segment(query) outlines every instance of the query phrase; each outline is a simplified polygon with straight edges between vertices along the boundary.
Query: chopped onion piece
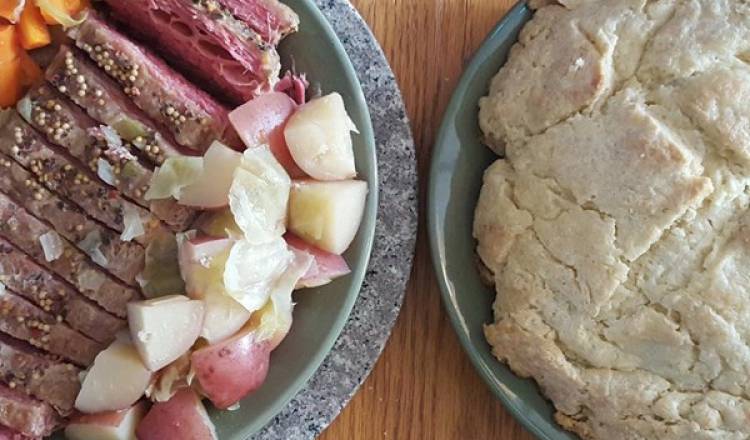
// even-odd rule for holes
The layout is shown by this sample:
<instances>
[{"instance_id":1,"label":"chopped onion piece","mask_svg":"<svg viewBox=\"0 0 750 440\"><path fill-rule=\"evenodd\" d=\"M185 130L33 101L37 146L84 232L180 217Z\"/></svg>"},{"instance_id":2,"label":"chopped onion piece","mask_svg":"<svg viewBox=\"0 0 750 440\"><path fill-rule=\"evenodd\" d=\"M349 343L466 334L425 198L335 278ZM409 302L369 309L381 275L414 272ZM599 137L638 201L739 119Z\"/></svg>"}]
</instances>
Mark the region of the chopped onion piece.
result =
<instances>
[{"instance_id":1,"label":"chopped onion piece","mask_svg":"<svg viewBox=\"0 0 750 440\"><path fill-rule=\"evenodd\" d=\"M123 221L124 225L123 231L121 235L121 240L129 242L136 238L144 235L145 233L142 220L138 211L132 204L125 204L124 209L124 217Z\"/></svg>"},{"instance_id":2,"label":"chopped onion piece","mask_svg":"<svg viewBox=\"0 0 750 440\"><path fill-rule=\"evenodd\" d=\"M224 269L224 285L227 293L250 312L258 311L268 300L272 292L272 288L285 271L294 258L294 254L289 250L284 239L280 237L267 243L261 244L254 244L246 240L242 240L234 244L232 248Z\"/></svg>"},{"instance_id":3,"label":"chopped onion piece","mask_svg":"<svg viewBox=\"0 0 750 440\"><path fill-rule=\"evenodd\" d=\"M191 185L199 179L203 172L203 158L199 157L177 157L166 159L161 167L157 168L153 175L147 192L145 196L146 200L166 199L171 197L179 200L182 189Z\"/></svg>"},{"instance_id":4,"label":"chopped onion piece","mask_svg":"<svg viewBox=\"0 0 750 440\"><path fill-rule=\"evenodd\" d=\"M148 135L148 128L138 121L129 117L123 116L112 124L112 126L119 136L129 142L131 142L138 137L143 137Z\"/></svg>"},{"instance_id":5,"label":"chopped onion piece","mask_svg":"<svg viewBox=\"0 0 750 440\"><path fill-rule=\"evenodd\" d=\"M73 27L79 25L84 22L87 16L87 11L82 11L78 18L74 18L66 11L58 6L57 2L50 0L36 0L36 4L43 12L51 17L65 28Z\"/></svg>"},{"instance_id":6,"label":"chopped onion piece","mask_svg":"<svg viewBox=\"0 0 750 440\"><path fill-rule=\"evenodd\" d=\"M78 247L86 253L94 262L103 267L108 267L108 260L101 251L100 248L102 244L101 236L98 230L95 230L88 233L86 237L82 241L78 243Z\"/></svg>"},{"instance_id":7,"label":"chopped onion piece","mask_svg":"<svg viewBox=\"0 0 750 440\"><path fill-rule=\"evenodd\" d=\"M165 231L150 237L146 248L145 263L144 269L137 279L145 297L152 298L168 295L185 293L185 285L181 275L178 260L178 241L173 233Z\"/></svg>"},{"instance_id":8,"label":"chopped onion piece","mask_svg":"<svg viewBox=\"0 0 750 440\"><path fill-rule=\"evenodd\" d=\"M116 181L114 170L111 164L107 161L105 159L99 158L97 162L97 174L100 179L106 183L110 185L115 185Z\"/></svg>"},{"instance_id":9,"label":"chopped onion piece","mask_svg":"<svg viewBox=\"0 0 750 440\"><path fill-rule=\"evenodd\" d=\"M277 280L272 289L268 304L264 308L264 313L261 313L261 320L258 330L258 340L271 340L271 346L274 350L289 332L292 324L292 314L294 306L292 298L292 293L296 285L313 264L314 260L313 256L306 252L291 250L293 258L285 271Z\"/></svg>"},{"instance_id":10,"label":"chopped onion piece","mask_svg":"<svg viewBox=\"0 0 750 440\"><path fill-rule=\"evenodd\" d=\"M30 99L27 95L18 102L16 108L18 112L22 117L22 118L28 122L31 122L32 114L32 104Z\"/></svg>"},{"instance_id":11,"label":"chopped onion piece","mask_svg":"<svg viewBox=\"0 0 750 440\"><path fill-rule=\"evenodd\" d=\"M146 397L155 402L166 402L178 391L182 388L189 387L192 380L191 374L193 374L190 361L190 351L157 373L145 393Z\"/></svg>"},{"instance_id":12,"label":"chopped onion piece","mask_svg":"<svg viewBox=\"0 0 750 440\"><path fill-rule=\"evenodd\" d=\"M51 231L39 237L40 243L44 252L45 258L48 263L56 260L63 254L63 242L59 235L55 231Z\"/></svg>"},{"instance_id":13,"label":"chopped onion piece","mask_svg":"<svg viewBox=\"0 0 750 440\"><path fill-rule=\"evenodd\" d=\"M287 209L291 185L291 181L284 168L280 165L271 152L267 145L246 150L243 156L240 167L235 171L234 180L230 188L229 199L230 208L237 224L244 233L246 240L256 244L272 241L284 234Z\"/></svg>"},{"instance_id":14,"label":"chopped onion piece","mask_svg":"<svg viewBox=\"0 0 750 440\"><path fill-rule=\"evenodd\" d=\"M99 131L102 135L108 146L112 148L119 148L123 146L122 139L115 129L109 126L100 126Z\"/></svg>"},{"instance_id":15,"label":"chopped onion piece","mask_svg":"<svg viewBox=\"0 0 750 440\"><path fill-rule=\"evenodd\" d=\"M77 277L78 287L84 290L93 291L98 291L107 279L103 274L98 271L90 269L87 269L80 272Z\"/></svg>"}]
</instances>

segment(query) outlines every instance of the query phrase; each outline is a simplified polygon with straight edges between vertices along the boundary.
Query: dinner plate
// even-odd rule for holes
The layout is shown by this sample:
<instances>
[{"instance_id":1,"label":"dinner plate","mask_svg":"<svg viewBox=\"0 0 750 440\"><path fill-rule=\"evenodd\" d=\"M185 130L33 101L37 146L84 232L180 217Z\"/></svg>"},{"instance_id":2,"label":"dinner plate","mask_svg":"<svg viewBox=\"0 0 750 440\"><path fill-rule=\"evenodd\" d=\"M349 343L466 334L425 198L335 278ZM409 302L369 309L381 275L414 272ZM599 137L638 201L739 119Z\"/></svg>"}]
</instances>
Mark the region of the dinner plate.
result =
<instances>
[{"instance_id":1,"label":"dinner plate","mask_svg":"<svg viewBox=\"0 0 750 440\"><path fill-rule=\"evenodd\" d=\"M373 129L367 103L355 71L339 39L316 5L310 0L284 0L300 16L300 30L282 41L280 51L283 67L306 74L312 88L324 94L338 91L344 99L349 114L359 130L353 137L357 168L360 179L367 181L370 188L361 229L345 256L353 272L325 287L297 292L294 296L296 304L291 332L271 357L271 364L266 382L260 389L242 401L238 409L231 411L218 411L208 406L220 440L244 440L267 424L302 389L330 351L342 330L358 297L367 270L374 237L378 206L378 169ZM57 434L54 439L63 439L62 434Z\"/></svg>"},{"instance_id":2,"label":"dinner plate","mask_svg":"<svg viewBox=\"0 0 750 440\"><path fill-rule=\"evenodd\" d=\"M481 133L478 123L478 100L488 93L490 81L503 64L522 27L531 17L532 13L525 2L519 2L495 27L474 57L461 79L447 110L434 148L428 194L428 225L433 262L442 293L444 305L450 316L453 327L477 371L506 408L531 432L539 438L549 440L571 440L577 438L561 428L554 422L552 405L544 398L534 381L519 378L493 356L483 333L483 325L493 322L492 305L495 294L493 289L482 284L476 265L475 249L476 243L472 235L472 224L484 172L498 157L481 143Z\"/></svg>"}]
</instances>

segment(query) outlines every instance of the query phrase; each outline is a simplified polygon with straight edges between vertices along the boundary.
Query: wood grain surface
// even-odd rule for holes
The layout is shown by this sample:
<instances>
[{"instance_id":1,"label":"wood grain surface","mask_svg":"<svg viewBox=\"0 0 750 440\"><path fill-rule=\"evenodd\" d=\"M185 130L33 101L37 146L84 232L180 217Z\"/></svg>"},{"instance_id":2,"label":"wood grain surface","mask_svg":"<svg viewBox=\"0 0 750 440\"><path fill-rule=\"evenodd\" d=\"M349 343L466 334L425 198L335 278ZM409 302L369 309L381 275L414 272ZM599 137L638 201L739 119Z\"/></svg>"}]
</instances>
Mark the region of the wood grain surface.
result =
<instances>
[{"instance_id":1,"label":"wood grain surface","mask_svg":"<svg viewBox=\"0 0 750 440\"><path fill-rule=\"evenodd\" d=\"M370 376L350 404L322 436L323 440L368 440L372 439L423 440L528 440L532 438L504 409L488 390L473 369L454 334L441 303L439 291L431 265L425 227L426 186L432 147L441 118L464 67L490 30L516 0L352 0L374 32L394 70L404 96L416 143L420 182L420 229L413 272L400 317L383 355Z\"/></svg>"}]
</instances>

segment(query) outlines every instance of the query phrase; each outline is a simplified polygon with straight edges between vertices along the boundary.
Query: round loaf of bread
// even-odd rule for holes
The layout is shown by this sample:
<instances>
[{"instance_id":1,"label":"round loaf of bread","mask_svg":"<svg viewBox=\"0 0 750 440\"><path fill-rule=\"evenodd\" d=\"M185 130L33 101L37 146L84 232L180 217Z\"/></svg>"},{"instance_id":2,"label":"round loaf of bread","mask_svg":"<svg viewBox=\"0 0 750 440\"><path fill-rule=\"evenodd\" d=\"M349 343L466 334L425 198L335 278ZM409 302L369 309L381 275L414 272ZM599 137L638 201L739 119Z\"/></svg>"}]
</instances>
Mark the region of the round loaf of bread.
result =
<instances>
[{"instance_id":1,"label":"round loaf of bread","mask_svg":"<svg viewBox=\"0 0 750 440\"><path fill-rule=\"evenodd\" d=\"M742 0L564 0L537 2L534 18L526 25L507 62L480 103L480 123L488 145L504 157L487 169L475 217L474 231L481 261L493 275L497 295L494 307L495 322L484 329L495 355L521 376L534 378L556 407L558 423L587 439L750 439L750 71L750 3Z\"/></svg>"}]
</instances>

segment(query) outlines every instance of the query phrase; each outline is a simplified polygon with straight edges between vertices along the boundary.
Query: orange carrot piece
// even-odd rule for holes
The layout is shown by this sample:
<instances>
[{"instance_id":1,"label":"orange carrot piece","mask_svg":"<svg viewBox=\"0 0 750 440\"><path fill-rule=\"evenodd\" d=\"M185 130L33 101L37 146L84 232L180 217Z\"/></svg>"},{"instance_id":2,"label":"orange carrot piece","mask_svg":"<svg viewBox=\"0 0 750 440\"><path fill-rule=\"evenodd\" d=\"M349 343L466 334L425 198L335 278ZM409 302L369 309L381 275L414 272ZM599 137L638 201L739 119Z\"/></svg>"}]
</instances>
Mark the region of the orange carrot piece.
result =
<instances>
[{"instance_id":1,"label":"orange carrot piece","mask_svg":"<svg viewBox=\"0 0 750 440\"><path fill-rule=\"evenodd\" d=\"M84 10L90 7L90 0L66 0L66 5L69 11L75 14L78 14Z\"/></svg>"},{"instance_id":2,"label":"orange carrot piece","mask_svg":"<svg viewBox=\"0 0 750 440\"><path fill-rule=\"evenodd\" d=\"M37 64L28 54L24 52L21 56L21 80L22 86L30 86L35 84L42 80L43 76L43 73L41 69Z\"/></svg>"},{"instance_id":3,"label":"orange carrot piece","mask_svg":"<svg viewBox=\"0 0 750 440\"><path fill-rule=\"evenodd\" d=\"M25 0L0 0L0 17L14 24L17 23L20 18L21 12L23 9L25 4Z\"/></svg>"},{"instance_id":4,"label":"orange carrot piece","mask_svg":"<svg viewBox=\"0 0 750 440\"><path fill-rule=\"evenodd\" d=\"M20 99L22 93L21 78L21 67L20 56L13 59L0 62L0 108L4 108L12 106Z\"/></svg>"},{"instance_id":5,"label":"orange carrot piece","mask_svg":"<svg viewBox=\"0 0 750 440\"><path fill-rule=\"evenodd\" d=\"M39 48L48 45L51 41L50 33L38 7L33 5L27 5L22 14L18 26L21 44L23 48L29 50Z\"/></svg>"},{"instance_id":6,"label":"orange carrot piece","mask_svg":"<svg viewBox=\"0 0 750 440\"><path fill-rule=\"evenodd\" d=\"M13 60L19 57L22 52L17 33L16 25L0 25L0 64Z\"/></svg>"}]
</instances>

